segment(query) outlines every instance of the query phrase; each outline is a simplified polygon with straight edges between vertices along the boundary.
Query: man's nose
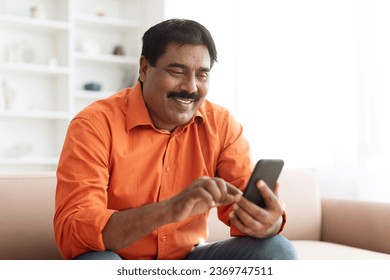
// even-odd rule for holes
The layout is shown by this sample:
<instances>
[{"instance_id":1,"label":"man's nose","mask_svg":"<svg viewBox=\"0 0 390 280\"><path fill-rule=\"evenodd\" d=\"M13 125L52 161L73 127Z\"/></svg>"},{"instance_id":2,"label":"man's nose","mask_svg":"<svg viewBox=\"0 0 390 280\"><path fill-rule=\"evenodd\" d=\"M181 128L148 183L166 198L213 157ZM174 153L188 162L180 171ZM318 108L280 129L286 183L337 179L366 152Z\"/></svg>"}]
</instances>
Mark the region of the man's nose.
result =
<instances>
[{"instance_id":1,"label":"man's nose","mask_svg":"<svg viewBox=\"0 0 390 280\"><path fill-rule=\"evenodd\" d=\"M188 75L182 80L180 89L183 91L190 92L197 92L197 83L196 76L194 75Z\"/></svg>"}]
</instances>

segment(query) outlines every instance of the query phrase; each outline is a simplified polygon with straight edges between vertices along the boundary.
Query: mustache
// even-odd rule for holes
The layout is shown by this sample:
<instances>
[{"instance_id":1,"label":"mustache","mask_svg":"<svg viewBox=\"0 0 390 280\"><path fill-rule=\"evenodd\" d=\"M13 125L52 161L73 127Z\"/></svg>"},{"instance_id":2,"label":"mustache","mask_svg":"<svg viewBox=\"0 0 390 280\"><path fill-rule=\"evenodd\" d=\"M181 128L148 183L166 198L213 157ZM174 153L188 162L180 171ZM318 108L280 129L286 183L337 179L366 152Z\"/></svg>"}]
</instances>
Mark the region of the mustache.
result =
<instances>
[{"instance_id":1,"label":"mustache","mask_svg":"<svg viewBox=\"0 0 390 280\"><path fill-rule=\"evenodd\" d=\"M192 99L196 101L199 101L200 99L199 95L195 92L190 93L185 91L180 91L178 92L174 91L170 91L172 92L168 92L168 98L175 98L175 97L188 99Z\"/></svg>"}]
</instances>

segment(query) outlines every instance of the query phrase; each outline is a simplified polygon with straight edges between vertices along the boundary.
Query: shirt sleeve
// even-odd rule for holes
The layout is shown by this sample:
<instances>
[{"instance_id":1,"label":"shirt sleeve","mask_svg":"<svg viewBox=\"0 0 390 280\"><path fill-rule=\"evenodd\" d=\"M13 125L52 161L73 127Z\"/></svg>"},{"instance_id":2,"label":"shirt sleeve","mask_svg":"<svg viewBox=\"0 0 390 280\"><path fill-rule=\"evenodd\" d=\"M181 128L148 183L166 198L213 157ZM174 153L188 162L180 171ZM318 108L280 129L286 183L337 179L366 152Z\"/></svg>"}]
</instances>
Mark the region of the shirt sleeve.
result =
<instances>
[{"instance_id":1,"label":"shirt sleeve","mask_svg":"<svg viewBox=\"0 0 390 280\"><path fill-rule=\"evenodd\" d=\"M223 143L217 171L219 176L238 188L242 191L244 191L254 167L254 163L251 157L249 144L243 133L243 127L234 119L232 115L227 112L223 122L226 125L221 125L224 129L223 137L220 141ZM245 234L241 232L230 223L229 214L232 210L232 206L218 207L218 215L219 219L230 227L230 232L231 236L244 236ZM282 215L283 221L278 233L282 232L285 226L287 218L285 210Z\"/></svg>"},{"instance_id":2,"label":"shirt sleeve","mask_svg":"<svg viewBox=\"0 0 390 280\"><path fill-rule=\"evenodd\" d=\"M102 236L102 231L111 216L116 210L107 209L108 200L107 193L109 176L108 172L109 158L109 136L102 124L81 118L76 118L70 123L58 166L57 173L56 205L54 221L55 238L58 246L65 259L71 259L76 257L81 254L92 250L97 251L101 251L105 249Z\"/></svg>"},{"instance_id":3,"label":"shirt sleeve","mask_svg":"<svg viewBox=\"0 0 390 280\"><path fill-rule=\"evenodd\" d=\"M220 125L222 131L220 132L221 151L217 167L217 175L238 188L242 191L245 189L247 182L254 167L253 161L251 157L249 144L243 133L243 128L228 111L226 111L222 122ZM231 228L230 232L232 236L238 236L245 235L229 223L229 214L232 210L232 206L218 207L218 215L219 219Z\"/></svg>"}]
</instances>

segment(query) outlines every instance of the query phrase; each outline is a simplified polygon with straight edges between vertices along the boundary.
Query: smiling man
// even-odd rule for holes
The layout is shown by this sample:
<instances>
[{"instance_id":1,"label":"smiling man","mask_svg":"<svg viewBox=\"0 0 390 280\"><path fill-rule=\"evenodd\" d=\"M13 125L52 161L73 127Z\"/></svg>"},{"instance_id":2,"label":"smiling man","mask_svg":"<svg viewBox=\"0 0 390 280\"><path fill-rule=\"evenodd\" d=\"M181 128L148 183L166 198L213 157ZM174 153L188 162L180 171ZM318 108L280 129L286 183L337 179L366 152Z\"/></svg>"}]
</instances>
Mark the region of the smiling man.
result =
<instances>
[{"instance_id":1,"label":"smiling man","mask_svg":"<svg viewBox=\"0 0 390 280\"><path fill-rule=\"evenodd\" d=\"M243 136L242 128L228 110L206 100L212 66L217 58L215 44L207 29L195 21L178 19L171 19L153 26L144 34L142 52L139 65L139 80L133 88L127 88L106 99L95 102L79 113L70 123L57 170L56 212L54 219L56 241L64 257L68 259L296 259L295 252L289 241L279 234L283 228L285 215L282 203L262 182L258 182L258 188L267 201L267 209L260 208L242 197L242 191L245 187L253 168L248 143ZM207 225L209 210L217 206L220 219L231 228L231 233L235 238L206 245L202 240L207 240L208 230Z\"/></svg>"}]
</instances>

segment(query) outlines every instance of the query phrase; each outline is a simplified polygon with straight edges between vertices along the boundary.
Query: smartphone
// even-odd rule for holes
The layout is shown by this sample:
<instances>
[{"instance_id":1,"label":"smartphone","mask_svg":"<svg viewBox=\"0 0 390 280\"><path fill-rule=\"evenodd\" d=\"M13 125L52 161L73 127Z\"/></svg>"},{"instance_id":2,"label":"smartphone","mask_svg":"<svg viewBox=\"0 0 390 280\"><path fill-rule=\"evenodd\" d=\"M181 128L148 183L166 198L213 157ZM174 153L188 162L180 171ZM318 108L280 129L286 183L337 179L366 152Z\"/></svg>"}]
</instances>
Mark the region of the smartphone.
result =
<instances>
[{"instance_id":1,"label":"smartphone","mask_svg":"<svg viewBox=\"0 0 390 280\"><path fill-rule=\"evenodd\" d=\"M256 186L256 181L262 180L266 183L271 190L274 190L277 181L284 165L284 161L280 159L260 159L256 164L243 195L244 197L263 208L267 208L264 200Z\"/></svg>"}]
</instances>

